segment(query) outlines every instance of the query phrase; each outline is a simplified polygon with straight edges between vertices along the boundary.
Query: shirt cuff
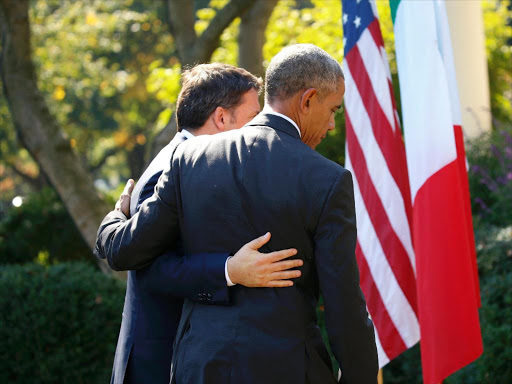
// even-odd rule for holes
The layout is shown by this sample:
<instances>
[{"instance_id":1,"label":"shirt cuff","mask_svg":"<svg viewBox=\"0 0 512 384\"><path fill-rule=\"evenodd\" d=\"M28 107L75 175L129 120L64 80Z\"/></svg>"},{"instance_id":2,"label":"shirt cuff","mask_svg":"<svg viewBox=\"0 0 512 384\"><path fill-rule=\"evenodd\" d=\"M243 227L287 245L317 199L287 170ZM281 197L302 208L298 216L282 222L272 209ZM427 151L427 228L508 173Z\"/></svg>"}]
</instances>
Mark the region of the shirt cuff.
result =
<instances>
[{"instance_id":1,"label":"shirt cuff","mask_svg":"<svg viewBox=\"0 0 512 384\"><path fill-rule=\"evenodd\" d=\"M225 276L228 288L229 286L233 286L235 285L231 280L229 276L228 271L227 264L228 266L228 260L233 256L229 256L226 260L225 265Z\"/></svg>"}]
</instances>

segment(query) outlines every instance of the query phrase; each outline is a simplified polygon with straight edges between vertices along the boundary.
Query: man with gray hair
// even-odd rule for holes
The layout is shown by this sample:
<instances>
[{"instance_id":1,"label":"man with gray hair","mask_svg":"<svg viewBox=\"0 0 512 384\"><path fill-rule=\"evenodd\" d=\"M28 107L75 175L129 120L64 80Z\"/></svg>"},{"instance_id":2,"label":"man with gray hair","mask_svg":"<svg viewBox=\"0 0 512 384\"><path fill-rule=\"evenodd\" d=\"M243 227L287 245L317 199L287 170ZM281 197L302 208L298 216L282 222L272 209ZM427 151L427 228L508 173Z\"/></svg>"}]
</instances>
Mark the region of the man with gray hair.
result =
<instances>
[{"instance_id":1,"label":"man with gray hair","mask_svg":"<svg viewBox=\"0 0 512 384\"><path fill-rule=\"evenodd\" d=\"M237 249L257 235L270 231L274 236L263 248L266 252L293 247L299 251L295 257L303 260L302 275L292 287L277 290L272 288L248 289L242 286L232 287L230 307L185 302L175 346L172 377L177 384L246 383L328 384L337 382L317 322L315 309L321 292L323 298L327 331L331 348L342 372L340 383L376 384L378 367L373 325L368 317L365 300L359 286L359 274L355 256L356 230L353 186L350 172L323 157L313 150L334 126L334 114L341 105L345 89L341 67L330 55L314 45L299 44L285 48L271 60L266 77L266 106L263 112L242 129L195 140L194 146L183 143L175 152L169 168L163 173L152 197L145 201L138 213L125 222L103 222L97 243L111 264L121 269L147 262L172 245L180 233L186 253Z\"/></svg>"}]
</instances>

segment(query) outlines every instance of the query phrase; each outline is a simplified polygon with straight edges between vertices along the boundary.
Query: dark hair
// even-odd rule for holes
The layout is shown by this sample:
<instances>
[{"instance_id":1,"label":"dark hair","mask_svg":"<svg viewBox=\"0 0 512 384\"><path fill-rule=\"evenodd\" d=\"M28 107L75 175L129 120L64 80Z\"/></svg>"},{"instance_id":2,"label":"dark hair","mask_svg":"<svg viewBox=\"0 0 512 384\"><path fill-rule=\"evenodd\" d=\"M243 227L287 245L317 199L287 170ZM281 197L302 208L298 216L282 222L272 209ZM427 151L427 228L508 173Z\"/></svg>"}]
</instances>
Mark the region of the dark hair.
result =
<instances>
[{"instance_id":1,"label":"dark hair","mask_svg":"<svg viewBox=\"0 0 512 384\"><path fill-rule=\"evenodd\" d=\"M202 126L218 106L227 109L235 108L241 103L243 95L252 89L260 92L262 80L256 77L246 70L226 64L215 63L197 65L184 71L182 75L182 88L177 100L176 111L176 116L178 131L182 129L196 129Z\"/></svg>"},{"instance_id":2,"label":"dark hair","mask_svg":"<svg viewBox=\"0 0 512 384\"><path fill-rule=\"evenodd\" d=\"M298 92L311 88L317 89L320 100L337 90L340 82L339 80L344 78L342 69L338 62L326 52L320 48L312 44L296 44L284 48L276 55L272 58L266 71L266 78L265 103L271 103L276 100L285 100L292 96Z\"/></svg>"}]
</instances>

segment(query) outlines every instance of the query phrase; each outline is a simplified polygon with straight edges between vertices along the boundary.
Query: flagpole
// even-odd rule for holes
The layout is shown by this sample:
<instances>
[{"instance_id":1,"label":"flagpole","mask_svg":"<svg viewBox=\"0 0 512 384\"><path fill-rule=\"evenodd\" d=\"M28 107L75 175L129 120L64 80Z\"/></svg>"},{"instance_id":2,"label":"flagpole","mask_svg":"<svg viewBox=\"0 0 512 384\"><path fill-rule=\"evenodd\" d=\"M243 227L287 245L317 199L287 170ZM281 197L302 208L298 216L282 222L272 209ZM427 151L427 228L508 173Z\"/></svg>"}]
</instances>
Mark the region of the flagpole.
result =
<instances>
[{"instance_id":1,"label":"flagpole","mask_svg":"<svg viewBox=\"0 0 512 384\"><path fill-rule=\"evenodd\" d=\"M383 384L383 373L382 369L379 369L378 374L378 384Z\"/></svg>"}]
</instances>

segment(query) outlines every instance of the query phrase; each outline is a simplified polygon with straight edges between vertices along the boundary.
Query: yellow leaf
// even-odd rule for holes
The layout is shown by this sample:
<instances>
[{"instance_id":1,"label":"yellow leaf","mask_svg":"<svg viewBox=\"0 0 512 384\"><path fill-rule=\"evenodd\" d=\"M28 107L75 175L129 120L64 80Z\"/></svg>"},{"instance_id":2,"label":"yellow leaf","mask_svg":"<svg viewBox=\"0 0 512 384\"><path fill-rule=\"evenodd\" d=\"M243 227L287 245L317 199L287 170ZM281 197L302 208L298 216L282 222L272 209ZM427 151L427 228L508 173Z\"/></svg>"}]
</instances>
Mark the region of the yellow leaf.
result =
<instances>
[{"instance_id":1,"label":"yellow leaf","mask_svg":"<svg viewBox=\"0 0 512 384\"><path fill-rule=\"evenodd\" d=\"M94 26L97 22L98 20L95 13L91 12L89 12L86 16L86 23L91 26Z\"/></svg>"},{"instance_id":2,"label":"yellow leaf","mask_svg":"<svg viewBox=\"0 0 512 384\"><path fill-rule=\"evenodd\" d=\"M58 101L63 100L66 95L66 93L63 87L61 86L57 86L54 91L53 94L53 98Z\"/></svg>"},{"instance_id":3,"label":"yellow leaf","mask_svg":"<svg viewBox=\"0 0 512 384\"><path fill-rule=\"evenodd\" d=\"M144 145L146 142L146 138L143 134L139 134L136 136L136 140L139 145Z\"/></svg>"},{"instance_id":4,"label":"yellow leaf","mask_svg":"<svg viewBox=\"0 0 512 384\"><path fill-rule=\"evenodd\" d=\"M118 131L113 134L113 136L115 144L119 147L123 147L127 144L129 137L129 135L124 131Z\"/></svg>"}]
</instances>

